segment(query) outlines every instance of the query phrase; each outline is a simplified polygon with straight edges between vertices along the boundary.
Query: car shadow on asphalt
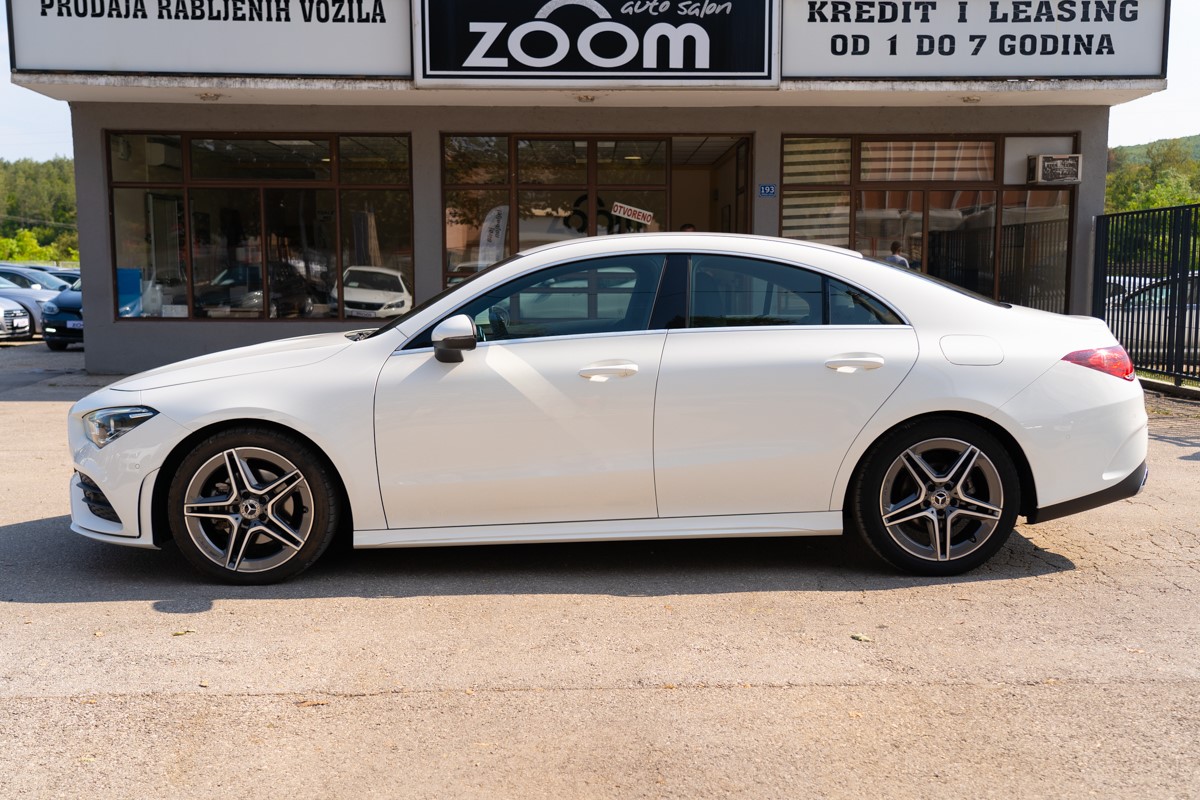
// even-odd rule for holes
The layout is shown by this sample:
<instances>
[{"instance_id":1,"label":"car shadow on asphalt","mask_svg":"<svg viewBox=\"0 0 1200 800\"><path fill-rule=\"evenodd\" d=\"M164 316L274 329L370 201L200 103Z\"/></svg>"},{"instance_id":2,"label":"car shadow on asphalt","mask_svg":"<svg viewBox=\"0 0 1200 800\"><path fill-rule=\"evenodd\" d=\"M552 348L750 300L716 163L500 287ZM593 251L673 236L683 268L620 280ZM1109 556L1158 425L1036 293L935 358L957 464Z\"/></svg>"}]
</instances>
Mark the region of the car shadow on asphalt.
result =
<instances>
[{"instance_id":1,"label":"car shadow on asphalt","mask_svg":"<svg viewBox=\"0 0 1200 800\"><path fill-rule=\"evenodd\" d=\"M202 613L223 599L302 599L344 597L401 597L541 594L635 596L701 595L752 592L853 592L903 590L911 587L1034 578L1075 569L1070 559L1037 547L1018 530L991 562L966 575L949 578L926 578L897 573L878 562L855 537L692 540L354 550L332 550L309 571L286 583L269 586L230 586L205 582L172 547L158 551L119 547L93 541L72 533L66 516L0 527L0 602L44 604L149 600L161 613Z\"/></svg>"}]
</instances>

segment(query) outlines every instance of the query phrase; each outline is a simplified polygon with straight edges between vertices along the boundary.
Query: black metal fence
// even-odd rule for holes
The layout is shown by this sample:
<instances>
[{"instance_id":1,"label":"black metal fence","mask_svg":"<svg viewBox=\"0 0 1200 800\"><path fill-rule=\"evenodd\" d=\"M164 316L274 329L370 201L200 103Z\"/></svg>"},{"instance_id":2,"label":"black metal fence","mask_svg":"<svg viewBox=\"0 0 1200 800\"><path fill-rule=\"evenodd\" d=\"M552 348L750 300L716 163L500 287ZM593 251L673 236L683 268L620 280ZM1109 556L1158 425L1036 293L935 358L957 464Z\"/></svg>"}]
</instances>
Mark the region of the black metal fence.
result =
<instances>
[{"instance_id":1,"label":"black metal fence","mask_svg":"<svg viewBox=\"0 0 1200 800\"><path fill-rule=\"evenodd\" d=\"M1170 208L1105 215L1097 218L1093 314L1105 320L1129 353L1137 369L1174 380L1176 385L1200 380L1200 204Z\"/></svg>"}]
</instances>

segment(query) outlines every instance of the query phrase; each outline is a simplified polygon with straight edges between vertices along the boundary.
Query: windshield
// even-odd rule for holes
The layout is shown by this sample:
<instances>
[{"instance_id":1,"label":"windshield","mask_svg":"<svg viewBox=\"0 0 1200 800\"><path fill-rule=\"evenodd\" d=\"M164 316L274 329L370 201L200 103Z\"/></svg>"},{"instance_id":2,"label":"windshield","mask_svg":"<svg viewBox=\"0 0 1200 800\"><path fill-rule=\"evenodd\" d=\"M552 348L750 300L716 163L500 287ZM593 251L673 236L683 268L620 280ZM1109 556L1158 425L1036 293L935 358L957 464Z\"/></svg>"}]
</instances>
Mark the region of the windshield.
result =
<instances>
[{"instance_id":1,"label":"windshield","mask_svg":"<svg viewBox=\"0 0 1200 800\"><path fill-rule=\"evenodd\" d=\"M70 283L55 276L45 273L33 277L34 282L40 285L44 289L55 291L61 291L70 287Z\"/></svg>"},{"instance_id":2,"label":"windshield","mask_svg":"<svg viewBox=\"0 0 1200 800\"><path fill-rule=\"evenodd\" d=\"M0 288L20 288L17 285L6 279L0 276Z\"/></svg>"}]
</instances>

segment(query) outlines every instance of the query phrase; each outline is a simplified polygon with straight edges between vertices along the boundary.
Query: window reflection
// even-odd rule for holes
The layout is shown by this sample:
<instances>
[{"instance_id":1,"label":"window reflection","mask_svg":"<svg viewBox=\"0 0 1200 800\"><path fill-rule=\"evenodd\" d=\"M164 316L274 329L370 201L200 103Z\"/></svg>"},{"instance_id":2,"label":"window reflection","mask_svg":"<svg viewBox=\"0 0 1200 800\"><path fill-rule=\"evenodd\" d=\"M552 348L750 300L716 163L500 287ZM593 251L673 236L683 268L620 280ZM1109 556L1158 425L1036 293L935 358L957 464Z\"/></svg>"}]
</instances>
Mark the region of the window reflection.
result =
<instances>
[{"instance_id":1,"label":"window reflection","mask_svg":"<svg viewBox=\"0 0 1200 800\"><path fill-rule=\"evenodd\" d=\"M263 315L263 256L259 212L260 192L256 189L197 189L190 192L192 242L191 247L194 287L194 312L196 316L221 317L258 317Z\"/></svg>"},{"instance_id":2,"label":"window reflection","mask_svg":"<svg viewBox=\"0 0 1200 800\"><path fill-rule=\"evenodd\" d=\"M192 139L190 148L192 178L204 180L329 180L331 176L331 159L330 144L328 140L290 139Z\"/></svg>"},{"instance_id":3,"label":"window reflection","mask_svg":"<svg viewBox=\"0 0 1200 800\"><path fill-rule=\"evenodd\" d=\"M112 133L107 138L113 183L150 183L154 187L115 186L112 190L112 233L116 257L117 313L119 317L342 318L341 273L350 266L391 272L373 282L402 284L406 307L412 304L412 213L410 140L405 135L349 135L332 137L281 134L276 138ZM397 306L389 300L361 299L386 312ZM297 185L297 181L327 181L327 188ZM495 159L482 157L478 163L493 164Z\"/></svg>"},{"instance_id":4,"label":"window reflection","mask_svg":"<svg viewBox=\"0 0 1200 800\"><path fill-rule=\"evenodd\" d=\"M850 193L839 191L785 191L782 200L782 237L805 240L844 248L850 244Z\"/></svg>"},{"instance_id":5,"label":"window reflection","mask_svg":"<svg viewBox=\"0 0 1200 800\"><path fill-rule=\"evenodd\" d=\"M117 134L110 137L109 146L111 179L116 182L179 182L182 178L182 158L180 136L171 135Z\"/></svg>"},{"instance_id":6,"label":"window reflection","mask_svg":"<svg viewBox=\"0 0 1200 800\"><path fill-rule=\"evenodd\" d=\"M398 190L364 190L342 192L342 248L344 313L348 317L390 317L409 311L412 306L413 267L412 250L412 198L410 192Z\"/></svg>"},{"instance_id":7,"label":"window reflection","mask_svg":"<svg viewBox=\"0 0 1200 800\"><path fill-rule=\"evenodd\" d=\"M518 181L523 184L573 184L587 186L587 142L568 140L518 140L517 145Z\"/></svg>"},{"instance_id":8,"label":"window reflection","mask_svg":"<svg viewBox=\"0 0 1200 800\"><path fill-rule=\"evenodd\" d=\"M113 189L113 216L117 281L117 316L122 317L187 317L187 296L183 193L178 191L139 189Z\"/></svg>"},{"instance_id":9,"label":"window reflection","mask_svg":"<svg viewBox=\"0 0 1200 800\"><path fill-rule=\"evenodd\" d=\"M991 181L995 179L995 143L990 141L864 141L861 146L861 178L865 181Z\"/></svg>"},{"instance_id":10,"label":"window reflection","mask_svg":"<svg viewBox=\"0 0 1200 800\"><path fill-rule=\"evenodd\" d=\"M1063 190L1005 191L1002 213L1000 284L999 300L1060 313L1066 311L1070 220L1070 192Z\"/></svg>"},{"instance_id":11,"label":"window reflection","mask_svg":"<svg viewBox=\"0 0 1200 800\"><path fill-rule=\"evenodd\" d=\"M266 306L269 318L326 316L336 313L336 303L330 301L336 294L336 265L334 192L330 190L300 189L269 189L264 192L266 236L266 253L269 283Z\"/></svg>"},{"instance_id":12,"label":"window reflection","mask_svg":"<svg viewBox=\"0 0 1200 800\"><path fill-rule=\"evenodd\" d=\"M446 242L446 268L447 282L452 284L508 256L508 235L509 213L508 192L493 190L464 190L447 192L445 196Z\"/></svg>"},{"instance_id":13,"label":"window reflection","mask_svg":"<svg viewBox=\"0 0 1200 800\"><path fill-rule=\"evenodd\" d=\"M859 205L855 214L855 249L865 255L920 270L923 262L923 221L924 193L916 191L871 191L858 193Z\"/></svg>"},{"instance_id":14,"label":"window reflection","mask_svg":"<svg viewBox=\"0 0 1200 800\"><path fill-rule=\"evenodd\" d=\"M407 136L344 136L339 138L339 173L342 183L363 184L408 184L410 172L410 144Z\"/></svg>"},{"instance_id":15,"label":"window reflection","mask_svg":"<svg viewBox=\"0 0 1200 800\"><path fill-rule=\"evenodd\" d=\"M600 141L596 143L597 179L600 184L628 184L665 185L667 181L667 164L668 148L666 139L632 140Z\"/></svg>"},{"instance_id":16,"label":"window reflection","mask_svg":"<svg viewBox=\"0 0 1200 800\"><path fill-rule=\"evenodd\" d=\"M995 268L995 211L996 193L992 191L934 191L928 193L930 208L928 273L988 297L994 296Z\"/></svg>"}]
</instances>

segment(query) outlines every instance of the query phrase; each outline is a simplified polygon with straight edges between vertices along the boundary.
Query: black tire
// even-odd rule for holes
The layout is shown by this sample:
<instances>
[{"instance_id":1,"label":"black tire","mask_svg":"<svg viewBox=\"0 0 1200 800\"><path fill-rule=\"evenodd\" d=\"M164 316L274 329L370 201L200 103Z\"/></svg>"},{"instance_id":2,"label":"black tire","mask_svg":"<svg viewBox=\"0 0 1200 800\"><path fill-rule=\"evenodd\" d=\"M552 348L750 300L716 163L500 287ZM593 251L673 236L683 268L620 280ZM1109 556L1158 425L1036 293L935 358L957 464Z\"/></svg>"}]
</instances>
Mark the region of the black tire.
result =
<instances>
[{"instance_id":1,"label":"black tire","mask_svg":"<svg viewBox=\"0 0 1200 800\"><path fill-rule=\"evenodd\" d=\"M194 448L177 468L168 491L168 516L172 536L185 558L203 574L223 582L237 584L270 584L292 578L313 564L329 546L339 526L341 500L330 466L309 445L290 433L244 426L214 434Z\"/></svg>"},{"instance_id":2,"label":"black tire","mask_svg":"<svg viewBox=\"0 0 1200 800\"><path fill-rule=\"evenodd\" d=\"M1012 458L1005 447L983 428L966 421L949 417L924 419L902 425L882 437L866 454L851 485L848 514L851 525L881 558L902 571L929 576L946 576L964 573L984 563L1002 547L1013 530L1020 505L1020 479Z\"/></svg>"},{"instance_id":3,"label":"black tire","mask_svg":"<svg viewBox=\"0 0 1200 800\"><path fill-rule=\"evenodd\" d=\"M50 350L55 351L62 351L66 350L68 346L68 342L57 340L45 340L45 343Z\"/></svg>"}]
</instances>

